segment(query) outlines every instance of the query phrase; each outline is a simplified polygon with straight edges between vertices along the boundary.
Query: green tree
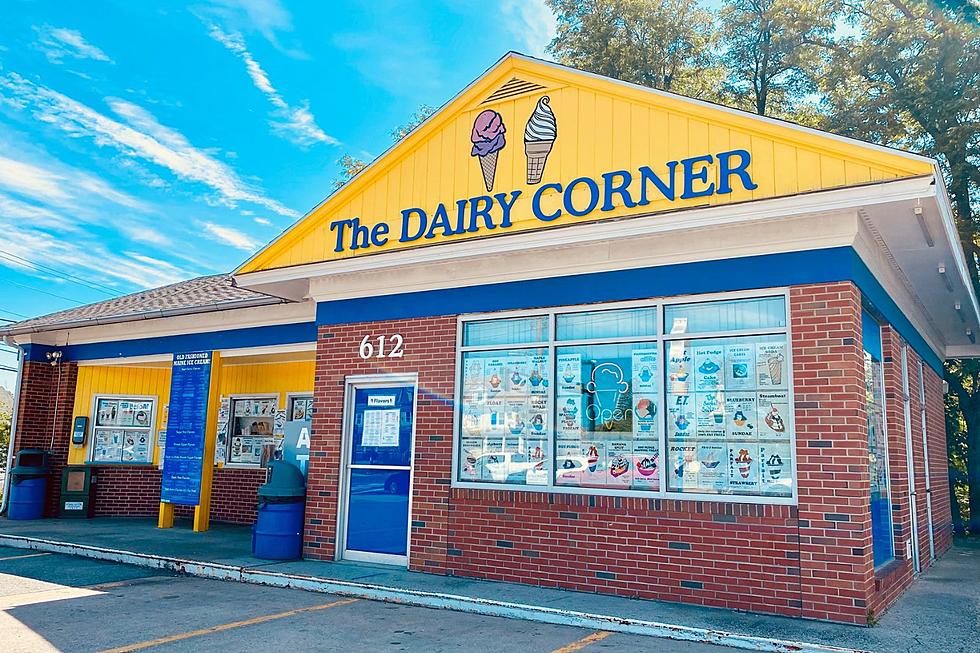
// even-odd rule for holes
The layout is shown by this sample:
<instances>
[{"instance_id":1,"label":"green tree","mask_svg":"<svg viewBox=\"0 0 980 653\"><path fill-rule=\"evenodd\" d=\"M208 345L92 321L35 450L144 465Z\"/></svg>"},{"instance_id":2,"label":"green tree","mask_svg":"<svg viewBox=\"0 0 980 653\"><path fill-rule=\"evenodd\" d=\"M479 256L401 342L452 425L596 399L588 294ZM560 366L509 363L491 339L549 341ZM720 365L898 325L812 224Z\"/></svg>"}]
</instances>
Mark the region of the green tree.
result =
<instances>
[{"instance_id":1,"label":"green tree","mask_svg":"<svg viewBox=\"0 0 980 653\"><path fill-rule=\"evenodd\" d=\"M695 0L547 0L557 19L557 35L547 48L562 63L614 78L655 88L707 99L716 98L720 88L721 74L714 52L715 31L713 15Z\"/></svg>"},{"instance_id":2,"label":"green tree","mask_svg":"<svg viewBox=\"0 0 980 653\"><path fill-rule=\"evenodd\" d=\"M12 417L10 413L5 410L0 410L0 467L6 466L7 454L10 440L11 430L11 423Z\"/></svg>"},{"instance_id":3,"label":"green tree","mask_svg":"<svg viewBox=\"0 0 980 653\"><path fill-rule=\"evenodd\" d=\"M826 50L823 45L832 37L839 8L836 0L726 0L719 13L721 58L725 68L724 99L727 103L763 115L777 116L813 125L821 122L815 103L806 101L818 91L816 81L826 61Z\"/></svg>"},{"instance_id":4,"label":"green tree","mask_svg":"<svg viewBox=\"0 0 980 653\"><path fill-rule=\"evenodd\" d=\"M395 128L390 132L393 143L397 143L407 136L424 121L435 112L436 108L423 104L411 115L408 122ZM368 166L368 162L346 153L336 162L340 170L340 177L334 181L334 188L338 189Z\"/></svg>"}]
</instances>

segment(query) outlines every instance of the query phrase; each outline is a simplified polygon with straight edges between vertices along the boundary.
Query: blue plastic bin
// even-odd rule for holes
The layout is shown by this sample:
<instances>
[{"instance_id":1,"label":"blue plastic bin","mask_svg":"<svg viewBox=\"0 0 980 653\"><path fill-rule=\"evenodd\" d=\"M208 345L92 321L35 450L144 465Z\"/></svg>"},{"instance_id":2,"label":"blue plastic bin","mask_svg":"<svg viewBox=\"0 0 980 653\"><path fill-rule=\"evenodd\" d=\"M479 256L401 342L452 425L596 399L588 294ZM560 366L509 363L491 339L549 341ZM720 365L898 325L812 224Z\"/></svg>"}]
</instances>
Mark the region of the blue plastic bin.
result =
<instances>
[{"instance_id":1,"label":"blue plastic bin","mask_svg":"<svg viewBox=\"0 0 980 653\"><path fill-rule=\"evenodd\" d=\"M48 479L44 477L28 478L21 478L13 477L10 487L10 494L7 517L11 520L25 520L42 519L44 512Z\"/></svg>"},{"instance_id":2,"label":"blue plastic bin","mask_svg":"<svg viewBox=\"0 0 980 653\"><path fill-rule=\"evenodd\" d=\"M259 505L257 522L252 530L252 551L254 556L264 559L279 560L299 559L302 555L302 536L304 517L305 501L286 503L263 503Z\"/></svg>"}]
</instances>

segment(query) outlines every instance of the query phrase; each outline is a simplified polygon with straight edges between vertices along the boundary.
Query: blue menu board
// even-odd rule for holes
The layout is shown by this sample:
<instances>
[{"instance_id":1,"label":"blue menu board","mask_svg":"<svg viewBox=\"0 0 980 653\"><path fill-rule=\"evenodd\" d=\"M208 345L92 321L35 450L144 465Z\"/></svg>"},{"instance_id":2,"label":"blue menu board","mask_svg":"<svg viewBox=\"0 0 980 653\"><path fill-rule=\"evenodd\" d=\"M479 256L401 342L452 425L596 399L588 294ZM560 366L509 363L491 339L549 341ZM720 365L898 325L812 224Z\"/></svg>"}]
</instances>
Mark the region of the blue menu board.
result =
<instances>
[{"instance_id":1,"label":"blue menu board","mask_svg":"<svg viewBox=\"0 0 980 653\"><path fill-rule=\"evenodd\" d=\"M211 352L206 352L174 353L172 372L168 427L162 476L161 501L181 505L198 505L200 500L200 490L204 456L204 447L211 368Z\"/></svg>"}]
</instances>

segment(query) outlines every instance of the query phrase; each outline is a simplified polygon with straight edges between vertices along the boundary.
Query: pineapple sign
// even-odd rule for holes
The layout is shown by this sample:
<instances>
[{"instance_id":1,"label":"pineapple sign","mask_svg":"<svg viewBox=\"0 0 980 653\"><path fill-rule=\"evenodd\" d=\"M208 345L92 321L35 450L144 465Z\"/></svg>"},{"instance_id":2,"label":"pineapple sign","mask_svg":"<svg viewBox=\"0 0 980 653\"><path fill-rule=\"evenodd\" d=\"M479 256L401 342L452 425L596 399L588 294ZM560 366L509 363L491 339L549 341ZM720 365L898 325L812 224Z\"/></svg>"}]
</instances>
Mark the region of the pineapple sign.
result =
<instances>
[{"instance_id":1,"label":"pineapple sign","mask_svg":"<svg viewBox=\"0 0 980 653\"><path fill-rule=\"evenodd\" d=\"M565 215L581 218L591 214L645 206L656 201L698 198L732 193L735 183L745 190L757 189L750 175L751 154L747 150L737 149L665 162L658 174L651 166L643 165L635 170L613 170L597 178L582 176L563 184L557 182L543 183L548 159L558 139L558 123L549 95L539 97L525 125L523 142L527 185L536 188L533 193L517 190L493 193L498 161L507 148L507 128L500 113L492 109L483 110L475 117L470 134L470 156L477 159L487 193L430 207L404 208L396 222L369 220L363 224L359 217L331 221L329 228L336 253L384 247L393 237L400 242L425 244L437 238L507 229L513 226L512 213L516 205L530 204L529 211L540 222L549 223ZM544 195L560 196L560 204L545 207Z\"/></svg>"}]
</instances>

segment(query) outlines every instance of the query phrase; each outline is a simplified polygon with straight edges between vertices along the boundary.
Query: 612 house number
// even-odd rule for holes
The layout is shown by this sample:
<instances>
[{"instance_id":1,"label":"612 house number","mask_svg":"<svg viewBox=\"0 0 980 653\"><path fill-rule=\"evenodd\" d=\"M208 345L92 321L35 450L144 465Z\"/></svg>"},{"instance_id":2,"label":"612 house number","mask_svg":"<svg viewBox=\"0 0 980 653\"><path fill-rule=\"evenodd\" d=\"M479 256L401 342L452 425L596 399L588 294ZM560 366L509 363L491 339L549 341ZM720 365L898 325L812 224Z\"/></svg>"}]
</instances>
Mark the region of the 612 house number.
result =
<instances>
[{"instance_id":1,"label":"612 house number","mask_svg":"<svg viewBox=\"0 0 980 653\"><path fill-rule=\"evenodd\" d=\"M394 334L389 337L384 335L374 336L365 335L362 339L359 346L359 355L361 359L380 358L400 358L404 356L404 351L403 347L404 339L400 334Z\"/></svg>"}]
</instances>

